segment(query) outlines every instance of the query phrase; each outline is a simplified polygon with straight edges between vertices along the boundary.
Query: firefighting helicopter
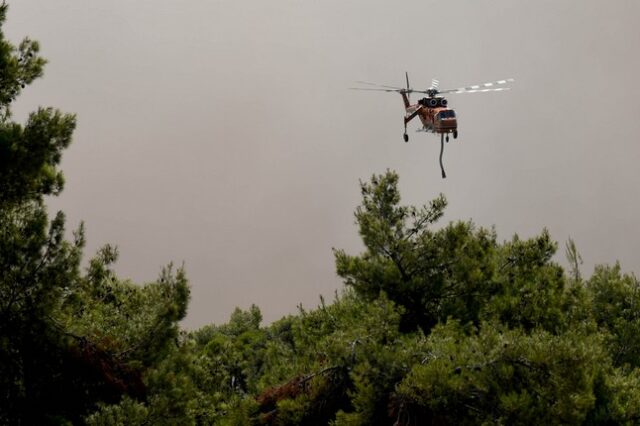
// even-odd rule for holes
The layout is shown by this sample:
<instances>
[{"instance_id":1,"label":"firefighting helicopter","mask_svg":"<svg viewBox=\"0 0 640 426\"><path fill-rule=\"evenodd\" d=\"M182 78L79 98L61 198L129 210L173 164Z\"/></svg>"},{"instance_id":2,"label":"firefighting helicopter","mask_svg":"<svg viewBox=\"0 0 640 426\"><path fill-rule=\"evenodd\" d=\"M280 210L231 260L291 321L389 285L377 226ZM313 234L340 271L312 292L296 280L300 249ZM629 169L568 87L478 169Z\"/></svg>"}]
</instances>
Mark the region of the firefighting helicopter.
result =
<instances>
[{"instance_id":1,"label":"firefighting helicopter","mask_svg":"<svg viewBox=\"0 0 640 426\"><path fill-rule=\"evenodd\" d=\"M406 88L376 84L362 81L356 83L377 87L373 88L356 87L350 89L391 92L401 93L405 108L403 140L408 143L407 124L417 116L421 120L423 127L417 130L441 135L440 163L442 174L442 178L446 178L442 160L445 138L448 143L450 133L455 140L458 136L456 112L449 108L447 99L440 95L447 94L470 93L511 90L509 87L494 87L505 85L514 81L512 78L452 89L439 89L439 80L433 79L430 87L425 90L415 90L410 87L408 73L405 73L406 81ZM415 104L411 104L410 93L419 93L428 95Z\"/></svg>"}]
</instances>

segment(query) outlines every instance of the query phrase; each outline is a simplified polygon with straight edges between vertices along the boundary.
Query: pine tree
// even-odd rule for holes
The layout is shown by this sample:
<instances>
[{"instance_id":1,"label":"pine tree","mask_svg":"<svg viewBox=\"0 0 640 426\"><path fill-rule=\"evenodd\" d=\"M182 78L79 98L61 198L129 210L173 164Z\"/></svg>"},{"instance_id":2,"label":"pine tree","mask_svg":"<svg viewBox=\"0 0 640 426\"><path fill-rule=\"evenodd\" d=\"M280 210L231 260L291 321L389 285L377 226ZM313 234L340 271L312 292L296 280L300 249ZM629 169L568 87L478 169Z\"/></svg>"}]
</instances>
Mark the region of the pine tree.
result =
<instances>
[{"instance_id":1,"label":"pine tree","mask_svg":"<svg viewBox=\"0 0 640 426\"><path fill-rule=\"evenodd\" d=\"M30 115L24 125L12 121L11 105L24 87L43 74L45 60L40 57L38 43L25 38L17 47L5 40L2 30L8 7L3 3L0 10L0 424L56 424L68 421L78 423L101 403L118 403L124 395L143 400L146 396L145 374L158 366L164 358L175 351L178 332L177 322L185 316L189 295L188 284L183 270L166 269L157 281L143 287L118 279L109 267L117 258L117 250L106 245L91 262L85 275L80 268L84 243L84 230L82 225L76 230L72 242L65 239L65 217L61 211L50 221L43 198L59 194L64 186L64 178L58 167L64 150L70 144L75 125L75 117L52 108L41 108Z\"/></svg>"}]
</instances>

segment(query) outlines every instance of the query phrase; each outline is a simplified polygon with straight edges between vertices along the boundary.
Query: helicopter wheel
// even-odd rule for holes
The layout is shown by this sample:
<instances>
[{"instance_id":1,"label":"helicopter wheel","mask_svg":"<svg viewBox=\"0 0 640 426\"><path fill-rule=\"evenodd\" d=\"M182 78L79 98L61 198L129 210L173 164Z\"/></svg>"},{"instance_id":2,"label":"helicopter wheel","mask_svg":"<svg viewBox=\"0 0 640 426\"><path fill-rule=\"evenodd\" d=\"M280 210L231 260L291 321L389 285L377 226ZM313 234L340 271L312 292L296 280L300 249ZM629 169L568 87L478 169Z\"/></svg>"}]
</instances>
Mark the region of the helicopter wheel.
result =
<instances>
[{"instance_id":1,"label":"helicopter wheel","mask_svg":"<svg viewBox=\"0 0 640 426\"><path fill-rule=\"evenodd\" d=\"M408 134L406 132L403 136L405 142L408 142L409 140Z\"/></svg>"},{"instance_id":2,"label":"helicopter wheel","mask_svg":"<svg viewBox=\"0 0 640 426\"><path fill-rule=\"evenodd\" d=\"M447 133L446 138L446 142L449 142L449 136Z\"/></svg>"},{"instance_id":3,"label":"helicopter wheel","mask_svg":"<svg viewBox=\"0 0 640 426\"><path fill-rule=\"evenodd\" d=\"M454 130L453 134L453 138L456 139L457 139L458 134L457 130Z\"/></svg>"}]
</instances>

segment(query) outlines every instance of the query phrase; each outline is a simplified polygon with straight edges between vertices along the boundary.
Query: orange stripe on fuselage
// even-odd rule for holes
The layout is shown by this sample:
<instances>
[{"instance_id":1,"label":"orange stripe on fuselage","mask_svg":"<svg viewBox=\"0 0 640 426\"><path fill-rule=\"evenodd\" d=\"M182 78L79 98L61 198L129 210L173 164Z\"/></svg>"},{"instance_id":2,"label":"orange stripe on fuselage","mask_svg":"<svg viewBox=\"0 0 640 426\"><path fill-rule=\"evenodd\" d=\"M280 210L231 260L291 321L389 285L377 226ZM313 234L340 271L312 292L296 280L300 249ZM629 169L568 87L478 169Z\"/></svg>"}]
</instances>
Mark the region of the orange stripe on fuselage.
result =
<instances>
[{"instance_id":1,"label":"orange stripe on fuselage","mask_svg":"<svg viewBox=\"0 0 640 426\"><path fill-rule=\"evenodd\" d=\"M401 93L401 97L402 96L405 108L407 108L411 106L411 105L408 98L407 94L403 93Z\"/></svg>"}]
</instances>

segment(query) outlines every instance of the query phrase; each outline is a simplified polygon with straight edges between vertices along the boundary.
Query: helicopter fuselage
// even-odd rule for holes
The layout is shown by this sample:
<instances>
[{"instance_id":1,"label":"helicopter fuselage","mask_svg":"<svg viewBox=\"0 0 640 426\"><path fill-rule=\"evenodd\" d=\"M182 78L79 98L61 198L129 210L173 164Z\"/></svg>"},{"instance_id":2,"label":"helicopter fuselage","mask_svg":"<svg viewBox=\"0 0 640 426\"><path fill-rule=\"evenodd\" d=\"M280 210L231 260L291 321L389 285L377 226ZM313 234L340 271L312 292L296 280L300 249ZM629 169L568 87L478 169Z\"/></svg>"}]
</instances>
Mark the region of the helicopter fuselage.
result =
<instances>
[{"instance_id":1,"label":"helicopter fuselage","mask_svg":"<svg viewBox=\"0 0 640 426\"><path fill-rule=\"evenodd\" d=\"M453 133L457 137L457 118L454 110L447 107L447 100L442 97L426 97L421 99L415 104L411 104L406 94L402 93L406 111L405 120L405 127L408 122L417 116L423 124L422 131L425 131L440 134L446 134Z\"/></svg>"}]
</instances>

